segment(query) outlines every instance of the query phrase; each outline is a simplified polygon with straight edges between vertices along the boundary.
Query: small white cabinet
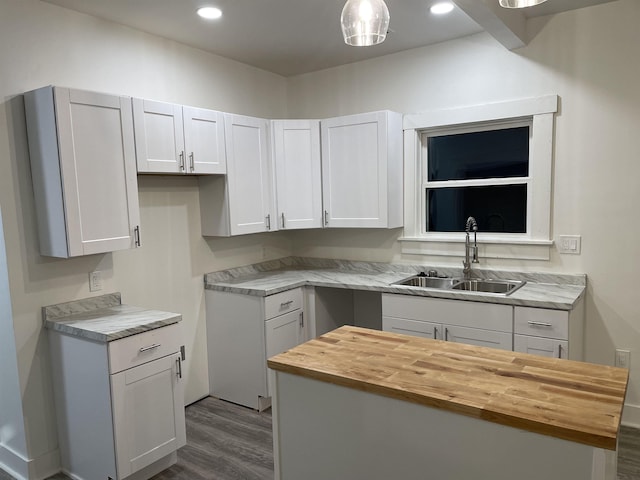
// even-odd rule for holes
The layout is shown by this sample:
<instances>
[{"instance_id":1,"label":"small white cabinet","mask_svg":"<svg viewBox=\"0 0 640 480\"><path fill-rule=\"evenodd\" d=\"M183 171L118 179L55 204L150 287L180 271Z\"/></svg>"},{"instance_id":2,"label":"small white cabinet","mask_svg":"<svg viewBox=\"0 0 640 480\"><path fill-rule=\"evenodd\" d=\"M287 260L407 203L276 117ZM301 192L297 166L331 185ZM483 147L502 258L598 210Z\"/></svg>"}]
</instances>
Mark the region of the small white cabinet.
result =
<instances>
[{"instance_id":1,"label":"small white cabinet","mask_svg":"<svg viewBox=\"0 0 640 480\"><path fill-rule=\"evenodd\" d=\"M78 479L146 480L176 462L176 450L186 444L183 387L180 325L177 323L107 343L99 342L51 330L49 334L62 465L66 474Z\"/></svg>"},{"instance_id":2,"label":"small white cabinet","mask_svg":"<svg viewBox=\"0 0 640 480\"><path fill-rule=\"evenodd\" d=\"M441 299L404 295L382 294L383 330L392 332L508 350L513 350L512 306Z\"/></svg>"},{"instance_id":3,"label":"small white cabinet","mask_svg":"<svg viewBox=\"0 0 640 480\"><path fill-rule=\"evenodd\" d=\"M226 157L225 150L223 113L216 111L137 98L133 98L133 109L138 173L222 174L226 173Z\"/></svg>"},{"instance_id":4,"label":"small white cabinet","mask_svg":"<svg viewBox=\"0 0 640 480\"><path fill-rule=\"evenodd\" d=\"M31 168L37 218L41 255L66 258L132 248L140 245L140 227L131 98L72 89L48 86L24 94Z\"/></svg>"},{"instance_id":5,"label":"small white cabinet","mask_svg":"<svg viewBox=\"0 0 640 480\"><path fill-rule=\"evenodd\" d=\"M209 363L210 395L258 410L266 409L270 404L270 390L267 380L267 369L266 360L270 357L306 341L308 330L305 321L303 303L303 288L297 288L269 296L262 297L209 290L205 290Z\"/></svg>"},{"instance_id":6,"label":"small white cabinet","mask_svg":"<svg viewBox=\"0 0 640 480\"><path fill-rule=\"evenodd\" d=\"M322 197L320 135L320 122L316 120L273 120L271 123L273 162L275 169L275 186L277 209L276 208L278 229L289 229L322 228Z\"/></svg>"},{"instance_id":7,"label":"small white cabinet","mask_svg":"<svg viewBox=\"0 0 640 480\"><path fill-rule=\"evenodd\" d=\"M402 114L388 111L381 111L326 119L321 121L322 155L322 170L324 221L325 227L397 228L403 225L403 165Z\"/></svg>"},{"instance_id":8,"label":"small white cabinet","mask_svg":"<svg viewBox=\"0 0 640 480\"><path fill-rule=\"evenodd\" d=\"M269 124L267 119L228 114L224 114L226 151L228 160L227 175L223 177L200 177L199 184L202 235L207 236L227 236L264 232L278 228L273 213L271 170L268 141Z\"/></svg>"},{"instance_id":9,"label":"small white cabinet","mask_svg":"<svg viewBox=\"0 0 640 480\"><path fill-rule=\"evenodd\" d=\"M514 307L514 350L516 351L558 358L566 358L574 360L583 360L583 332L584 302L581 298L575 307L570 311L525 307L518 306Z\"/></svg>"}]
</instances>

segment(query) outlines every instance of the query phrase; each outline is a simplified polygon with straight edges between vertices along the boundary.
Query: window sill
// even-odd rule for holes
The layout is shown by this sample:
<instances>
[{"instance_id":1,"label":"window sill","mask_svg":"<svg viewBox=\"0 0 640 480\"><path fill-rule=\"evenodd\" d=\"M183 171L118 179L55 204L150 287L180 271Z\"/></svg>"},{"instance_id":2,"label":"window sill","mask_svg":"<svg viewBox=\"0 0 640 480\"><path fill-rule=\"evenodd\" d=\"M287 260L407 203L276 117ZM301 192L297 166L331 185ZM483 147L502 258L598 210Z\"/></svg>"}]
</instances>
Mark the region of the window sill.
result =
<instances>
[{"instance_id":1,"label":"window sill","mask_svg":"<svg viewBox=\"0 0 640 480\"><path fill-rule=\"evenodd\" d=\"M549 260L551 248L555 242L551 240L525 239L491 237L478 239L478 256L482 258L532 260ZM402 254L459 257L464 257L464 248L465 236L463 232L453 235L444 234L427 237L402 237L398 239L401 243L401 250Z\"/></svg>"}]
</instances>

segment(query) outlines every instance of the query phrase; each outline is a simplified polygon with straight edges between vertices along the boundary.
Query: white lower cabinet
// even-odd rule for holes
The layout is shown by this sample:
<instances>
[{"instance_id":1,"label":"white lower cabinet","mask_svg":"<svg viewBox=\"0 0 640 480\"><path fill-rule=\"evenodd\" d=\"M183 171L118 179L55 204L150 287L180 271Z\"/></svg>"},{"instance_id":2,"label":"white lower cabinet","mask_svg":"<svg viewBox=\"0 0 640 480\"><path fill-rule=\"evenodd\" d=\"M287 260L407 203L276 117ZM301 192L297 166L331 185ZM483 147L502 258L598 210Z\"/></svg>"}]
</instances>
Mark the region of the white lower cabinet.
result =
<instances>
[{"instance_id":1,"label":"white lower cabinet","mask_svg":"<svg viewBox=\"0 0 640 480\"><path fill-rule=\"evenodd\" d=\"M513 341L512 306L471 302L392 294L382 294L382 320L383 330L393 332L443 340L509 350L513 350Z\"/></svg>"},{"instance_id":2,"label":"white lower cabinet","mask_svg":"<svg viewBox=\"0 0 640 480\"><path fill-rule=\"evenodd\" d=\"M270 390L267 380L267 359L305 341L308 337L304 313L304 297L302 288L297 288L264 297L209 290L205 290L206 306L210 393L213 396L258 410L262 410L270 405Z\"/></svg>"},{"instance_id":3,"label":"white lower cabinet","mask_svg":"<svg viewBox=\"0 0 640 480\"><path fill-rule=\"evenodd\" d=\"M186 441L182 374L181 333L179 324L173 324L104 344L54 331L49 331L56 407L63 470L67 475L79 480L146 480L175 463L177 449L185 445Z\"/></svg>"},{"instance_id":4,"label":"white lower cabinet","mask_svg":"<svg viewBox=\"0 0 640 480\"><path fill-rule=\"evenodd\" d=\"M514 337L514 351L527 353L557 358L568 358L568 342L564 340L560 340L548 338L542 338L525 335L515 334Z\"/></svg>"}]
</instances>

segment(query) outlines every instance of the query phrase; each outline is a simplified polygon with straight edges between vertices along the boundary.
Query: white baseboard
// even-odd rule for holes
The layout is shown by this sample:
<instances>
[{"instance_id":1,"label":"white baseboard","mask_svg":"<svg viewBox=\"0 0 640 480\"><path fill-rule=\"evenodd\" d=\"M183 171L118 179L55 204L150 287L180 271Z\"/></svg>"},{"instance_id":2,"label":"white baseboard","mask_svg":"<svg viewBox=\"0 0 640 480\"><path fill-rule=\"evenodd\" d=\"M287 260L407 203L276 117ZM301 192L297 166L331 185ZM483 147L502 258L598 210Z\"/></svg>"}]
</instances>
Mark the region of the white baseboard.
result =
<instances>
[{"instance_id":1,"label":"white baseboard","mask_svg":"<svg viewBox=\"0 0 640 480\"><path fill-rule=\"evenodd\" d=\"M18 480L42 480L60 472L60 459L58 450L51 451L35 459L27 459L3 445L0 445L0 467Z\"/></svg>"},{"instance_id":2,"label":"white baseboard","mask_svg":"<svg viewBox=\"0 0 640 480\"><path fill-rule=\"evenodd\" d=\"M625 426L629 426L637 428L640 428L640 405L625 404L623 409L622 422Z\"/></svg>"}]
</instances>

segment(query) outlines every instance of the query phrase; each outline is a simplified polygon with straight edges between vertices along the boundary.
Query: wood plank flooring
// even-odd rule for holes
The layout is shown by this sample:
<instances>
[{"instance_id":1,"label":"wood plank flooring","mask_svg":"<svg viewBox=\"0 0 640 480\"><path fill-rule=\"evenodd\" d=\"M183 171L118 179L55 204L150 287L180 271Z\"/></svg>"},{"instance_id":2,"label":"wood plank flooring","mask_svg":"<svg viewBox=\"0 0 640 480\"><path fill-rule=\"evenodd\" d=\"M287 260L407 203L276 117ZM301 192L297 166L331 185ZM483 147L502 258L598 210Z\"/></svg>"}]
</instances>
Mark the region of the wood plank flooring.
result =
<instances>
[{"instance_id":1,"label":"wood plank flooring","mask_svg":"<svg viewBox=\"0 0 640 480\"><path fill-rule=\"evenodd\" d=\"M187 445L178 452L178 463L169 469L156 476L151 480L270 480L274 478L273 469L271 424L271 416L270 411L259 413L252 410L210 397L186 407ZM618 480L640 480L640 430L624 426L621 430L618 458ZM0 480L15 480L11 476L0 470ZM59 474L46 480L70 480L65 475Z\"/></svg>"}]
</instances>

